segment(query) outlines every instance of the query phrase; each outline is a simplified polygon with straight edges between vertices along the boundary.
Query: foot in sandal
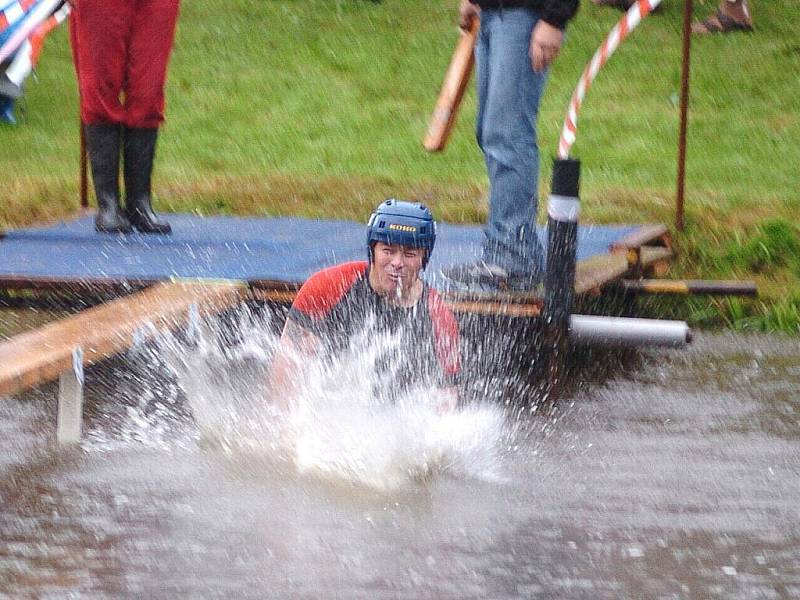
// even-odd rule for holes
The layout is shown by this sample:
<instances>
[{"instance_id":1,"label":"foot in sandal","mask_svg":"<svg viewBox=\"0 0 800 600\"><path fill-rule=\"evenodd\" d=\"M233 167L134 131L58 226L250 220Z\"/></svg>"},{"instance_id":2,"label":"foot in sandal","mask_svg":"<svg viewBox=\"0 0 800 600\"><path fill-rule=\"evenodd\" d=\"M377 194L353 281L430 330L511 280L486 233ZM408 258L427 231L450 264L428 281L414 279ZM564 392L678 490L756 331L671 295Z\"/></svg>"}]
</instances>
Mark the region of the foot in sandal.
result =
<instances>
[{"instance_id":1,"label":"foot in sandal","mask_svg":"<svg viewBox=\"0 0 800 600\"><path fill-rule=\"evenodd\" d=\"M752 21L747 4L747 0L722 0L716 13L703 21L694 23L692 27L692 32L696 34L723 33L734 31L753 31Z\"/></svg>"}]
</instances>

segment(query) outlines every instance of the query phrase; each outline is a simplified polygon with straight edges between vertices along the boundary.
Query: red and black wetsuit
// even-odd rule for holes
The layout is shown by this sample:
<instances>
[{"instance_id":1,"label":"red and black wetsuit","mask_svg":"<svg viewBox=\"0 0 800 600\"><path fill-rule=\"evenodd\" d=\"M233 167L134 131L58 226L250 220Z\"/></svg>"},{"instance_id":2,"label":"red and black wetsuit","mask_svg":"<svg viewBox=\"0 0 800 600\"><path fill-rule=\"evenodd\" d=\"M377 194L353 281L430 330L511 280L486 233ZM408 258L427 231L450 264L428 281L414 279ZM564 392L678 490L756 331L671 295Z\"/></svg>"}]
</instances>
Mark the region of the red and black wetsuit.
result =
<instances>
[{"instance_id":1,"label":"red and black wetsuit","mask_svg":"<svg viewBox=\"0 0 800 600\"><path fill-rule=\"evenodd\" d=\"M301 288L289 312L289 317L301 326L320 337L328 351L335 355L349 346L355 335L373 327L376 333L399 334L401 350L399 356L395 348L391 348L391 357L401 364L398 369L391 369L391 377L400 390L419 382L446 386L454 384L460 372L460 359L458 327L454 317L434 289L424 284L422 296L417 304L410 308L394 307L369 286L367 262L349 262L323 270L313 275ZM383 369L379 361L379 377L390 369Z\"/></svg>"}]
</instances>

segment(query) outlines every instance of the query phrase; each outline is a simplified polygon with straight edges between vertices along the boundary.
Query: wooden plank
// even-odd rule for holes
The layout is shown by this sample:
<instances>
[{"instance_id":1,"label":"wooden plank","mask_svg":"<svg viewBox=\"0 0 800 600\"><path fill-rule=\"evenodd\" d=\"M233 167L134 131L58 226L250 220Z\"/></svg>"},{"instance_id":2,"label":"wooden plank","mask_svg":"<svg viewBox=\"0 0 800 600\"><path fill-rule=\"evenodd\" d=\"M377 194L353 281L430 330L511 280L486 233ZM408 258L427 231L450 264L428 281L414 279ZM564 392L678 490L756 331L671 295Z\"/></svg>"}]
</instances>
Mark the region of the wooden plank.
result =
<instances>
[{"instance_id":1,"label":"wooden plank","mask_svg":"<svg viewBox=\"0 0 800 600\"><path fill-rule=\"evenodd\" d=\"M461 31L459 39L447 70L423 144L424 148L430 152L436 152L444 149L456 120L462 98L467 87L474 64L474 48L480 26L480 18L473 18L468 31Z\"/></svg>"},{"instance_id":2,"label":"wooden plank","mask_svg":"<svg viewBox=\"0 0 800 600\"><path fill-rule=\"evenodd\" d=\"M485 303L519 304L524 305L541 304L543 300L543 288L541 287L533 291L529 292L497 291L467 290L459 291L440 291L441 296L447 301L463 303L470 303L472 302Z\"/></svg>"},{"instance_id":3,"label":"wooden plank","mask_svg":"<svg viewBox=\"0 0 800 600\"><path fill-rule=\"evenodd\" d=\"M470 302L445 300L445 305L454 312L459 313L514 317L535 318L541 315L541 305L537 304L518 304L503 302Z\"/></svg>"},{"instance_id":4,"label":"wooden plank","mask_svg":"<svg viewBox=\"0 0 800 600\"><path fill-rule=\"evenodd\" d=\"M150 322L157 328L174 327L185 322L188 311L192 305L196 305L200 316L212 314L239 303L248 292L244 284L232 282L210 284L206 283L171 282L158 284L141 292L83 311L75 315L19 335L0 343L0 396L12 394L57 378L61 372L71 367L72 353L77 346L83 348L83 365L89 365L125 350L132 345L134 333Z\"/></svg>"},{"instance_id":5,"label":"wooden plank","mask_svg":"<svg viewBox=\"0 0 800 600\"><path fill-rule=\"evenodd\" d=\"M114 292L126 293L161 282L157 280L135 278L110 278L72 277L68 278L60 277L36 276L0 275L0 289L11 290L38 290L55 291L79 295L83 293L97 293Z\"/></svg>"},{"instance_id":6,"label":"wooden plank","mask_svg":"<svg viewBox=\"0 0 800 600\"><path fill-rule=\"evenodd\" d=\"M280 304L291 304L294 300L297 294L297 290L276 289L256 288L251 288L251 294L254 299L265 302L272 302Z\"/></svg>"},{"instance_id":7,"label":"wooden plank","mask_svg":"<svg viewBox=\"0 0 800 600\"><path fill-rule=\"evenodd\" d=\"M611 244L609 248L610 252L623 252L629 248L638 248L642 246L659 244L667 247L671 247L671 239L668 228L662 224L651 224L641 226L636 230Z\"/></svg>"},{"instance_id":8,"label":"wooden plank","mask_svg":"<svg viewBox=\"0 0 800 600\"><path fill-rule=\"evenodd\" d=\"M595 256L579 262L576 267L575 286L575 293L579 295L589 293L599 292L602 287L625 276L629 267L627 257L623 254L611 254L607 255Z\"/></svg>"},{"instance_id":9,"label":"wooden plank","mask_svg":"<svg viewBox=\"0 0 800 600\"><path fill-rule=\"evenodd\" d=\"M645 246L640 249L640 259L643 267L648 267L658 262L671 259L674 254L670 248L664 247L659 247Z\"/></svg>"},{"instance_id":10,"label":"wooden plank","mask_svg":"<svg viewBox=\"0 0 800 600\"><path fill-rule=\"evenodd\" d=\"M639 251L641 267L636 275L641 276L650 275L658 277L662 277L668 272L674 252L669 247L664 248L660 247L644 246Z\"/></svg>"},{"instance_id":11,"label":"wooden plank","mask_svg":"<svg viewBox=\"0 0 800 600\"><path fill-rule=\"evenodd\" d=\"M84 380L83 368L80 363L81 353L76 351L73 357L73 368L64 370L60 375L59 380L58 410L57 417L57 440L59 444L79 443L81 435L83 402Z\"/></svg>"}]
</instances>

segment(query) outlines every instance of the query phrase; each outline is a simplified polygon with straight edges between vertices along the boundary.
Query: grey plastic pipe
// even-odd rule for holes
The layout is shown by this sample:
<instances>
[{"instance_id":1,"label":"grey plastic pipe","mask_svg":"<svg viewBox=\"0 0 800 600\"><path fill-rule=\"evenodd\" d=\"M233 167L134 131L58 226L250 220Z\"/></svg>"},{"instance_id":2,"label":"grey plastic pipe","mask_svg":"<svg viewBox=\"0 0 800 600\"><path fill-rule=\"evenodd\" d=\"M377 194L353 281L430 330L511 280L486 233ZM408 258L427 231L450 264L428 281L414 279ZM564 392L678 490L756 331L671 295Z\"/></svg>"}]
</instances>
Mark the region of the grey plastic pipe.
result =
<instances>
[{"instance_id":1,"label":"grey plastic pipe","mask_svg":"<svg viewBox=\"0 0 800 600\"><path fill-rule=\"evenodd\" d=\"M571 315L570 322L569 339L573 342L588 344L621 345L628 346L656 346L681 347L691 342L692 338L691 330L686 323L682 321L630 318L577 315Z\"/></svg>"}]
</instances>

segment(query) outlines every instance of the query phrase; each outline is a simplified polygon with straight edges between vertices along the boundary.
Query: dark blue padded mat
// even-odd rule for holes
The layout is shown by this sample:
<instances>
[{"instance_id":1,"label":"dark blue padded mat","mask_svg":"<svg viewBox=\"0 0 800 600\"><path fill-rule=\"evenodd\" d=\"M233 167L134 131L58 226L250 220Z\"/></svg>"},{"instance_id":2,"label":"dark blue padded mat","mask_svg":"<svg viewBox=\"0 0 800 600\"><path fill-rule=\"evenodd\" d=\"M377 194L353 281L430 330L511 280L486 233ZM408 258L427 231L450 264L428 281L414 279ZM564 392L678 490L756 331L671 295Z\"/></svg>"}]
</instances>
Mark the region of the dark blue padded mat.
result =
<instances>
[{"instance_id":1,"label":"dark blue padded mat","mask_svg":"<svg viewBox=\"0 0 800 600\"><path fill-rule=\"evenodd\" d=\"M169 236L123 235L100 234L94 231L92 215L50 226L9 231L0 242L0 278L36 279L41 278L70 281L85 279L132 280L166 280L174 278L230 279L251 281L268 280L295 284L304 282L310 275L321 268L345 261L366 259L365 224L348 221L318 220L279 217L266 218L172 214L165 216L174 229ZM479 258L483 235L481 226L440 224L435 251L427 273L435 273L441 267L470 261ZM608 254L609 245L640 228L633 226L604 226L584 225L579 228L578 260L596 255ZM540 239L546 240L546 230L539 227Z\"/></svg>"}]
</instances>

